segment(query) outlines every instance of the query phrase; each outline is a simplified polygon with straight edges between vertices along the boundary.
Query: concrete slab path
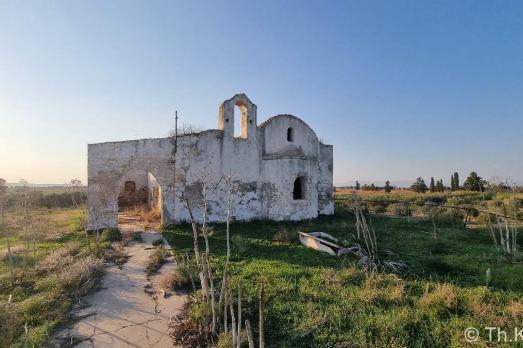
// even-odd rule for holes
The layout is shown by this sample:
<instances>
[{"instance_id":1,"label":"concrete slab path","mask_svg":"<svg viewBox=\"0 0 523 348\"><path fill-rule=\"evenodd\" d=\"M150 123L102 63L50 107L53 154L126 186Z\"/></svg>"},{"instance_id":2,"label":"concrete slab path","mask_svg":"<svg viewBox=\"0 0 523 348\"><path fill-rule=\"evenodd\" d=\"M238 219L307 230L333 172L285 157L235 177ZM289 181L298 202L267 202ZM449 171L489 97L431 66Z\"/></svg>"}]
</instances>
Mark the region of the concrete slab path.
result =
<instances>
[{"instance_id":1,"label":"concrete slab path","mask_svg":"<svg viewBox=\"0 0 523 348\"><path fill-rule=\"evenodd\" d=\"M155 231L141 232L142 241L130 241L124 248L130 257L122 267L110 263L102 280L101 289L87 299L88 307L78 310L74 315L80 319L61 330L56 334L50 345L59 346L69 343L76 347L173 347L172 341L168 334L168 326L170 318L182 308L185 298L183 294L172 293L165 298L159 285L159 279L176 265L170 258L153 277L147 277L146 265L149 255L153 250L152 242L163 237ZM136 233L136 229L141 227L131 222L119 226L123 233ZM170 248L166 241L163 247Z\"/></svg>"}]
</instances>

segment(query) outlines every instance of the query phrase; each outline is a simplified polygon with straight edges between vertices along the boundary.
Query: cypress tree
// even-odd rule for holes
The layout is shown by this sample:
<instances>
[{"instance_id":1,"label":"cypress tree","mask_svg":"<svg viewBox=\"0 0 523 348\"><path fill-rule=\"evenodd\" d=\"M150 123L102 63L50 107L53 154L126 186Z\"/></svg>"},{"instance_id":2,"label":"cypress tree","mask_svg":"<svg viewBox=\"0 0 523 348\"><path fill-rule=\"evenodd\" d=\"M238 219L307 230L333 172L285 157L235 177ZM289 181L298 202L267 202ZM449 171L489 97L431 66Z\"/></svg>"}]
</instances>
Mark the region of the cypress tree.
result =
<instances>
[{"instance_id":1,"label":"cypress tree","mask_svg":"<svg viewBox=\"0 0 523 348\"><path fill-rule=\"evenodd\" d=\"M435 178L431 177L430 186L429 185L430 189L431 194L432 193L436 192L436 188L434 179Z\"/></svg>"},{"instance_id":2,"label":"cypress tree","mask_svg":"<svg viewBox=\"0 0 523 348\"><path fill-rule=\"evenodd\" d=\"M390 181L386 181L385 184L385 185L384 189L386 193L390 193L392 189L392 187L390 185Z\"/></svg>"},{"instance_id":3,"label":"cypress tree","mask_svg":"<svg viewBox=\"0 0 523 348\"><path fill-rule=\"evenodd\" d=\"M460 187L459 182L459 176L457 172L455 172L454 175L454 182L455 190L459 190Z\"/></svg>"},{"instance_id":4,"label":"cypress tree","mask_svg":"<svg viewBox=\"0 0 523 348\"><path fill-rule=\"evenodd\" d=\"M438 192L444 192L444 188L442 179L441 179L437 181L436 190Z\"/></svg>"}]
</instances>

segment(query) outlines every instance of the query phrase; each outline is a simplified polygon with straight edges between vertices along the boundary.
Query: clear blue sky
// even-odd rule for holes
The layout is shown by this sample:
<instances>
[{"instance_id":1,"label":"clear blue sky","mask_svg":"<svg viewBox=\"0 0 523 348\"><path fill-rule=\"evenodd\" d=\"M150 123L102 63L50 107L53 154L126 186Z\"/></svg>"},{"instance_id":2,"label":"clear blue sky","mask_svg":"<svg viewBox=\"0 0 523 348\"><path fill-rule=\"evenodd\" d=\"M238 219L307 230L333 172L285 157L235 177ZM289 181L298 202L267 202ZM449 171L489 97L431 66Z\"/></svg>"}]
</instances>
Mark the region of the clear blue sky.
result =
<instances>
[{"instance_id":1,"label":"clear blue sky","mask_svg":"<svg viewBox=\"0 0 523 348\"><path fill-rule=\"evenodd\" d=\"M0 1L0 176L13 183L22 178L35 183L62 183L76 177L86 181L87 143L165 136L171 126L174 110L179 109L184 122L207 128L216 128L219 103L238 92L245 92L258 107L259 123L277 113L291 113L305 120L325 142L335 145L335 182L402 180L413 181L417 176L442 178L448 183L451 172L458 170L462 177L473 169L486 178L497 176L523 181L523 1L270 1L246 2L204 1Z\"/></svg>"}]
</instances>

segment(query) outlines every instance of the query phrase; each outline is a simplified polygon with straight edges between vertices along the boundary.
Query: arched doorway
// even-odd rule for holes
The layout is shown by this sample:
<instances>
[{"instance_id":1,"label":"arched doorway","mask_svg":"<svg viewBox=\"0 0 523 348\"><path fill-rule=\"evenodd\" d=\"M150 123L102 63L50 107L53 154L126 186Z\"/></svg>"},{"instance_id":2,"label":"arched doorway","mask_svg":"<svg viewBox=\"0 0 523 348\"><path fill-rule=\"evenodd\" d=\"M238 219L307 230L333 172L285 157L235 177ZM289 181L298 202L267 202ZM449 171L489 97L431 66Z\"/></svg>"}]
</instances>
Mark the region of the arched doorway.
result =
<instances>
[{"instance_id":1,"label":"arched doorway","mask_svg":"<svg viewBox=\"0 0 523 348\"><path fill-rule=\"evenodd\" d=\"M153 229L158 230L163 221L162 216L163 200L161 187L156 177L151 173L145 170L132 170L124 175L119 182L117 198L118 214L118 223L119 227L124 224L130 224L138 226L144 229Z\"/></svg>"}]
</instances>

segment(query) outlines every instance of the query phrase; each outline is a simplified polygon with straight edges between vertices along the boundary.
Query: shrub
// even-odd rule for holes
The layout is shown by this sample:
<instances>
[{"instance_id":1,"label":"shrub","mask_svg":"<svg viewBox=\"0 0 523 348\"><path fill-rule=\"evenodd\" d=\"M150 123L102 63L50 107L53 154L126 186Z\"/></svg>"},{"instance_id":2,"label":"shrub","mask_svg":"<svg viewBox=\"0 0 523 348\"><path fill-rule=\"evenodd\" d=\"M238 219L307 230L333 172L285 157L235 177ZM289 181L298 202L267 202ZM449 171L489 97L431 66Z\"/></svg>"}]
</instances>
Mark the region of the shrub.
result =
<instances>
[{"instance_id":1,"label":"shrub","mask_svg":"<svg viewBox=\"0 0 523 348\"><path fill-rule=\"evenodd\" d=\"M281 227L274 235L272 239L274 242L285 243L291 243L296 241L299 239L297 231L291 231L284 227Z\"/></svg>"},{"instance_id":2,"label":"shrub","mask_svg":"<svg viewBox=\"0 0 523 348\"><path fill-rule=\"evenodd\" d=\"M227 348L232 347L232 334L229 330L229 332L225 333L224 332L220 333L216 347L217 348ZM242 331L240 335L240 346L243 347L248 347L248 340L247 335L245 331Z\"/></svg>"},{"instance_id":3,"label":"shrub","mask_svg":"<svg viewBox=\"0 0 523 348\"><path fill-rule=\"evenodd\" d=\"M435 223L439 226L453 226L459 224L461 224L463 216L461 211L456 209L448 208L433 208L429 214L433 217Z\"/></svg>"},{"instance_id":4,"label":"shrub","mask_svg":"<svg viewBox=\"0 0 523 348\"><path fill-rule=\"evenodd\" d=\"M108 251L105 257L106 261L110 261L115 263L116 265L121 266L126 263L130 256L129 255L125 250L122 244L123 243L118 243L109 251Z\"/></svg>"},{"instance_id":5,"label":"shrub","mask_svg":"<svg viewBox=\"0 0 523 348\"><path fill-rule=\"evenodd\" d=\"M393 203L388 206L388 212L392 214L392 215L403 216L412 216L412 211L409 205L410 204L400 203Z\"/></svg>"},{"instance_id":6,"label":"shrub","mask_svg":"<svg viewBox=\"0 0 523 348\"><path fill-rule=\"evenodd\" d=\"M187 272L181 272L177 269L172 269L168 273L164 275L160 281L161 286L166 289L171 290L176 290L187 287L190 283L190 279Z\"/></svg>"},{"instance_id":7,"label":"shrub","mask_svg":"<svg viewBox=\"0 0 523 348\"><path fill-rule=\"evenodd\" d=\"M78 192L70 193L72 192L55 193L45 194L40 191L31 191L31 199L33 207L44 207L49 209L54 208L67 208L75 206L74 202L85 202L87 199L87 192ZM11 208L18 206L22 200L24 200L25 193L21 191L16 191L8 193L7 198L6 207Z\"/></svg>"},{"instance_id":8,"label":"shrub","mask_svg":"<svg viewBox=\"0 0 523 348\"><path fill-rule=\"evenodd\" d=\"M43 293L41 294L36 294L19 303L19 311L23 316L23 320L32 323L37 323L41 320L45 319L47 312L47 308L53 308L54 300L48 293Z\"/></svg>"},{"instance_id":9,"label":"shrub","mask_svg":"<svg viewBox=\"0 0 523 348\"><path fill-rule=\"evenodd\" d=\"M245 253L248 249L248 247L249 243L247 242L245 238L239 235L233 235L231 239L232 248L234 253L237 254L241 254Z\"/></svg>"},{"instance_id":10,"label":"shrub","mask_svg":"<svg viewBox=\"0 0 523 348\"><path fill-rule=\"evenodd\" d=\"M75 242L71 242L66 244L66 245L51 252L41 261L39 263L36 267L37 272L51 272L63 266L71 264L74 260L74 256L79 252L80 248L79 243Z\"/></svg>"},{"instance_id":11,"label":"shrub","mask_svg":"<svg viewBox=\"0 0 523 348\"><path fill-rule=\"evenodd\" d=\"M211 304L204 302L194 302L191 307L190 312L189 319L199 325L204 326L208 326L212 319L212 313Z\"/></svg>"},{"instance_id":12,"label":"shrub","mask_svg":"<svg viewBox=\"0 0 523 348\"><path fill-rule=\"evenodd\" d=\"M101 235L102 239L102 240L107 241L113 242L116 241L120 241L122 240L122 236L118 228L109 228L108 229L104 229Z\"/></svg>"},{"instance_id":13,"label":"shrub","mask_svg":"<svg viewBox=\"0 0 523 348\"><path fill-rule=\"evenodd\" d=\"M426 204L434 204L439 205L443 204L447 202L447 198L446 196L438 195L431 195L427 197L426 196L423 203Z\"/></svg>"},{"instance_id":14,"label":"shrub","mask_svg":"<svg viewBox=\"0 0 523 348\"><path fill-rule=\"evenodd\" d=\"M19 336L19 330L23 325L22 320L19 315L15 304L5 301L0 301L0 347L9 347L14 340Z\"/></svg>"},{"instance_id":15,"label":"shrub","mask_svg":"<svg viewBox=\"0 0 523 348\"><path fill-rule=\"evenodd\" d=\"M157 246L154 250L149 256L149 257L146 268L149 273L151 273L156 272L165 261L166 255L167 257L167 251L162 247L164 246Z\"/></svg>"},{"instance_id":16,"label":"shrub","mask_svg":"<svg viewBox=\"0 0 523 348\"><path fill-rule=\"evenodd\" d=\"M386 212L387 210L387 204L379 202L368 202L368 210L370 213L377 214L382 214Z\"/></svg>"},{"instance_id":17,"label":"shrub","mask_svg":"<svg viewBox=\"0 0 523 348\"><path fill-rule=\"evenodd\" d=\"M74 297L78 297L86 294L94 288L96 281L103 273L103 264L102 260L90 255L79 259L77 261L65 268L59 273L58 278L62 286L68 293Z\"/></svg>"}]
</instances>

